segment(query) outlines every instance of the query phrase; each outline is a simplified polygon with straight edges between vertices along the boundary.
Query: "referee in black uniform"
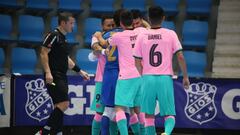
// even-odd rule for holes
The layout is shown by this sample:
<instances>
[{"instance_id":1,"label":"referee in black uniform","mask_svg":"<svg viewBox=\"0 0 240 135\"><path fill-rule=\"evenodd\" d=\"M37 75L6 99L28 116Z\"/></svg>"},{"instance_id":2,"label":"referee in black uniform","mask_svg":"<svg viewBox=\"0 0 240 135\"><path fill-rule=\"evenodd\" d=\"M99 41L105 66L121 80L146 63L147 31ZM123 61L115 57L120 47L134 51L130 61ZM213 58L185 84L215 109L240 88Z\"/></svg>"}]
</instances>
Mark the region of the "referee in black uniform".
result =
<instances>
[{"instance_id":1,"label":"referee in black uniform","mask_svg":"<svg viewBox=\"0 0 240 135\"><path fill-rule=\"evenodd\" d=\"M50 116L45 126L36 134L41 135L47 135L51 132L58 135L62 135L63 117L64 112L69 106L68 92L67 69L71 69L75 71L81 75L85 80L89 80L88 74L84 71L80 69L80 67L75 64L68 55L69 55L69 50L65 35L73 31L75 20L71 13L61 13L58 17L58 27L53 31L47 34L44 40L42 45L40 54L42 65L44 69L44 75L46 83L46 86L55 106L55 107Z\"/></svg>"}]
</instances>

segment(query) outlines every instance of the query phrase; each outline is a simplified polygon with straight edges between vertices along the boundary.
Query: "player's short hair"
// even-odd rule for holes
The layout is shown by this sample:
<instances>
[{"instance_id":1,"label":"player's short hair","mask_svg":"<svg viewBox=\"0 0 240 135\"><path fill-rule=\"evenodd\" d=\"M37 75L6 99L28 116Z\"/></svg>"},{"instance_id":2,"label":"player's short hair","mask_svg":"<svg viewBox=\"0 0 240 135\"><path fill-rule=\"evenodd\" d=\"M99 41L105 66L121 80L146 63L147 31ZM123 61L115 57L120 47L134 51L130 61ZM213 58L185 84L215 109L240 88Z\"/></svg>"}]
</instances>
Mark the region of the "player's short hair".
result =
<instances>
[{"instance_id":1,"label":"player's short hair","mask_svg":"<svg viewBox=\"0 0 240 135\"><path fill-rule=\"evenodd\" d=\"M105 20L108 19L113 19L113 16L111 15L102 15L101 20L101 24L103 25Z\"/></svg>"},{"instance_id":2,"label":"player's short hair","mask_svg":"<svg viewBox=\"0 0 240 135\"><path fill-rule=\"evenodd\" d=\"M124 9L119 9L115 11L114 14L113 18L115 23L116 27L120 27L120 16L122 11L123 13Z\"/></svg>"},{"instance_id":3,"label":"player's short hair","mask_svg":"<svg viewBox=\"0 0 240 135\"><path fill-rule=\"evenodd\" d=\"M125 10L121 12L120 19L121 23L125 26L131 26L133 21L133 17L131 12L126 10Z\"/></svg>"},{"instance_id":4,"label":"player's short hair","mask_svg":"<svg viewBox=\"0 0 240 135\"><path fill-rule=\"evenodd\" d=\"M58 18L58 25L60 25L62 21L67 22L71 16L72 18L73 16L71 13L67 12L61 12L63 13L59 13Z\"/></svg>"},{"instance_id":5,"label":"player's short hair","mask_svg":"<svg viewBox=\"0 0 240 135\"><path fill-rule=\"evenodd\" d=\"M136 9L132 9L131 11L133 18L134 19L141 18L142 20L143 17L140 11L141 10Z\"/></svg>"},{"instance_id":6,"label":"player's short hair","mask_svg":"<svg viewBox=\"0 0 240 135\"><path fill-rule=\"evenodd\" d=\"M164 14L164 10L159 6L153 6L149 8L148 12L149 20L153 26L154 25L161 24L162 21L165 15Z\"/></svg>"}]
</instances>

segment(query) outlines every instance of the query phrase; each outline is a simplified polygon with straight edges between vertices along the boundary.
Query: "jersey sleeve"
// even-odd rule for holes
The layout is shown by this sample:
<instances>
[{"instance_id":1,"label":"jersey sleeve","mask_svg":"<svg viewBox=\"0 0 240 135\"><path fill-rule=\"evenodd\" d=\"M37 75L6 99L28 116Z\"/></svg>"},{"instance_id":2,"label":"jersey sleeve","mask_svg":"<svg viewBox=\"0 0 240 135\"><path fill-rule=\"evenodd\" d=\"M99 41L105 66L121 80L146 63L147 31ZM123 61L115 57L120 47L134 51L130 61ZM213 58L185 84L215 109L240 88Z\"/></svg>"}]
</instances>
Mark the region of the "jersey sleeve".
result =
<instances>
[{"instance_id":1,"label":"jersey sleeve","mask_svg":"<svg viewBox=\"0 0 240 135\"><path fill-rule=\"evenodd\" d=\"M143 38L143 34L139 34L136 40L134 49L133 50L133 57L137 58L142 59L142 47L143 41L142 43Z\"/></svg>"},{"instance_id":2,"label":"jersey sleeve","mask_svg":"<svg viewBox=\"0 0 240 135\"><path fill-rule=\"evenodd\" d=\"M117 46L117 41L118 43L117 38L117 36L116 35L118 34L115 34L113 35L107 39L108 42L110 46Z\"/></svg>"},{"instance_id":3,"label":"jersey sleeve","mask_svg":"<svg viewBox=\"0 0 240 135\"><path fill-rule=\"evenodd\" d=\"M182 50L182 46L178 38L177 34L173 31L172 30L173 44L172 49L173 53L177 53L177 52Z\"/></svg>"},{"instance_id":4,"label":"jersey sleeve","mask_svg":"<svg viewBox=\"0 0 240 135\"><path fill-rule=\"evenodd\" d=\"M91 46L95 45L94 44L99 42L97 38L93 36L91 40Z\"/></svg>"},{"instance_id":5,"label":"jersey sleeve","mask_svg":"<svg viewBox=\"0 0 240 135\"><path fill-rule=\"evenodd\" d=\"M52 48L53 45L57 42L57 38L58 38L56 33L48 33L45 38L43 42L43 45L41 45L48 48Z\"/></svg>"}]
</instances>

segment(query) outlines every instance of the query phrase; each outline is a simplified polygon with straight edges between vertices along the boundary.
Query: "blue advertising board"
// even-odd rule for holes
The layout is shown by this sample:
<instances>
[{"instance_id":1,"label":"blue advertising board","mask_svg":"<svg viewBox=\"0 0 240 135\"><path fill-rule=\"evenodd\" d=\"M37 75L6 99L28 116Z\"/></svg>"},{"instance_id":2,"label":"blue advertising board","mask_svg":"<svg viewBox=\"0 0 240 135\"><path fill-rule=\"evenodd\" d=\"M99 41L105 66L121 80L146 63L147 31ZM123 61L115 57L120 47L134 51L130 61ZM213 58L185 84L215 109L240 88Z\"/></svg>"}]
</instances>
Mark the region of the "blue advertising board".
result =
<instances>
[{"instance_id":1,"label":"blue advertising board","mask_svg":"<svg viewBox=\"0 0 240 135\"><path fill-rule=\"evenodd\" d=\"M16 126L31 125L43 125L48 117L53 108L53 103L50 97L47 92L47 90L44 84L43 76L33 75L35 76L28 75L24 76L15 76L14 95L15 95L14 102L15 100L14 111L15 116L14 122ZM94 93L95 87L94 79L92 76L90 81L84 81L81 77L77 76L68 76L69 86L69 93L70 103L69 108L65 111L64 122L65 125L90 125L93 117L94 112L90 110L90 101L93 100Z\"/></svg>"},{"instance_id":2,"label":"blue advertising board","mask_svg":"<svg viewBox=\"0 0 240 135\"><path fill-rule=\"evenodd\" d=\"M182 77L174 80L175 99L176 111L176 127L181 128L201 128L224 129L240 129L240 79L210 79L204 78L200 79L190 78L191 84L189 90L184 90L182 86ZM14 93L15 97L14 111L15 116L14 122L16 126L31 125L43 125L48 117L53 107L52 101L46 90L42 76L33 75L35 76L19 76L15 77ZM65 112L64 125L91 125L94 112L90 110L90 104L94 97L94 92L95 86L94 77L91 77L91 81L84 81L80 76L68 76L69 84L69 88L70 106ZM157 118L156 123L157 126L163 127L163 118L158 117L159 110L156 109Z\"/></svg>"},{"instance_id":3,"label":"blue advertising board","mask_svg":"<svg viewBox=\"0 0 240 135\"><path fill-rule=\"evenodd\" d=\"M200 79L190 78L191 84L189 90L184 90L182 86L182 78L178 78L180 79L174 80L175 97L176 113L176 127L181 128L201 128L206 129L204 128L219 129L240 129L240 79L206 79L208 78ZM157 125L163 126L163 119L158 120Z\"/></svg>"}]
</instances>

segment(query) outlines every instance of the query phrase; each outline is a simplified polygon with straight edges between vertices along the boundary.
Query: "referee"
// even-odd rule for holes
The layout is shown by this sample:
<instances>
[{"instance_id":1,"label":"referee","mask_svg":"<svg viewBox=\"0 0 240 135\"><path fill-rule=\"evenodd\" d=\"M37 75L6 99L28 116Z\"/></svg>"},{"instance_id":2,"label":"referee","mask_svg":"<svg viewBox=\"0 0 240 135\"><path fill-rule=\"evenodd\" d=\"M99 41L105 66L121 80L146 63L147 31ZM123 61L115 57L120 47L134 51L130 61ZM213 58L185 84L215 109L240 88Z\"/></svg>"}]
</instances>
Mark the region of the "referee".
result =
<instances>
[{"instance_id":1,"label":"referee","mask_svg":"<svg viewBox=\"0 0 240 135\"><path fill-rule=\"evenodd\" d=\"M44 75L46 83L46 86L51 97L53 101L55 107L50 116L46 124L43 129L38 132L37 135L47 135L51 132L58 135L62 135L63 117L64 111L68 108L69 104L68 94L68 90L67 69L71 69L75 71L81 75L85 80L89 80L89 76L85 71L81 70L79 66L74 63L69 56L69 50L65 35L73 31L75 20L72 15L72 14L64 12L58 16L58 27L53 31L47 34L44 40L42 45L40 54L42 65L44 69Z\"/></svg>"}]
</instances>

